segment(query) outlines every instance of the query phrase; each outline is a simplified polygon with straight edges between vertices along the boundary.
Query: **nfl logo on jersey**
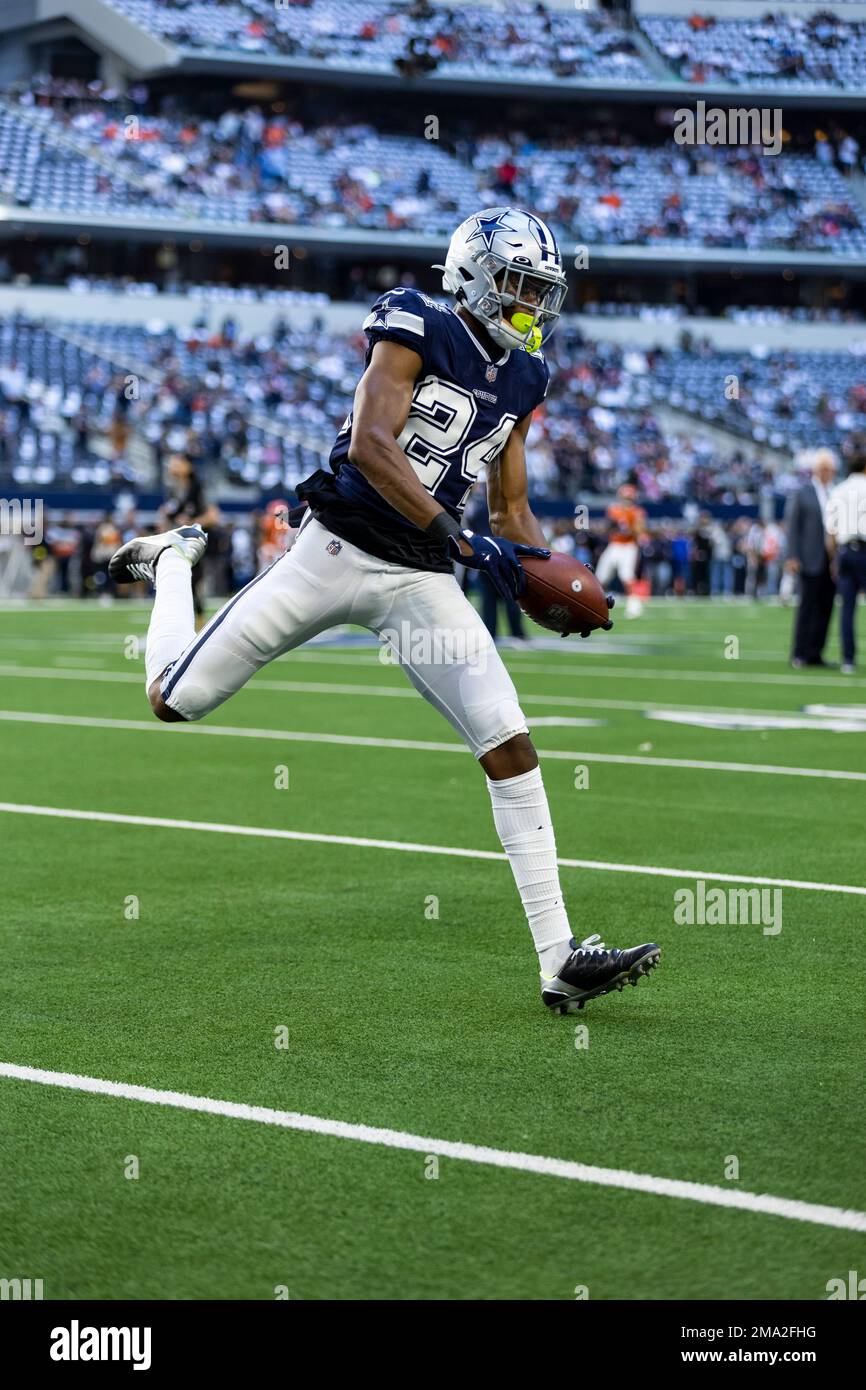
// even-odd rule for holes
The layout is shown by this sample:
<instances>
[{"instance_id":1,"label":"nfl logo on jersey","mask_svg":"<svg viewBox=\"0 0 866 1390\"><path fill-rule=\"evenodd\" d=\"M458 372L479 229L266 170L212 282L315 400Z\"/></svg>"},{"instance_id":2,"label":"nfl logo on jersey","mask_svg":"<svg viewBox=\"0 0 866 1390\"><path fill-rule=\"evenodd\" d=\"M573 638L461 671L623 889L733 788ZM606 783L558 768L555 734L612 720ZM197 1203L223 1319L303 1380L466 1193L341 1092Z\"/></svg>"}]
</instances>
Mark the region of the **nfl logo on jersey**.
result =
<instances>
[{"instance_id":1,"label":"nfl logo on jersey","mask_svg":"<svg viewBox=\"0 0 866 1390\"><path fill-rule=\"evenodd\" d=\"M326 548L328 553L334 556L338 555L342 549L342 542L336 539L331 539Z\"/></svg>"},{"instance_id":2,"label":"nfl logo on jersey","mask_svg":"<svg viewBox=\"0 0 866 1390\"><path fill-rule=\"evenodd\" d=\"M496 365L491 364L486 367L485 377L488 382L492 382L496 380L498 369Z\"/></svg>"}]
</instances>

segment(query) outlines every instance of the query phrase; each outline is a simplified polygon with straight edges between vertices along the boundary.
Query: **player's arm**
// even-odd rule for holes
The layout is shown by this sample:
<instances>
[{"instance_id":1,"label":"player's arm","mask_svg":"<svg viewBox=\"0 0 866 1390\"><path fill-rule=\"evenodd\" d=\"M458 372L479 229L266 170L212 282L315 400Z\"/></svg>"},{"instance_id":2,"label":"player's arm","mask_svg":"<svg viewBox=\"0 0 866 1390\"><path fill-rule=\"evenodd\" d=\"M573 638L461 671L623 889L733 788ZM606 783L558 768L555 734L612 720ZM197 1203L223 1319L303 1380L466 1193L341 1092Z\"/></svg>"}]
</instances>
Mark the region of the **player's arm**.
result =
<instances>
[{"instance_id":1,"label":"player's arm","mask_svg":"<svg viewBox=\"0 0 866 1390\"><path fill-rule=\"evenodd\" d=\"M525 455L525 443L532 416L527 414L513 429L501 453L487 469L487 494L492 533L513 541L541 547L546 547L546 539L539 523L530 509L528 499L528 484Z\"/></svg>"},{"instance_id":2,"label":"player's arm","mask_svg":"<svg viewBox=\"0 0 866 1390\"><path fill-rule=\"evenodd\" d=\"M354 399L352 435L349 458L374 488L398 511L423 530L444 510L423 486L405 454L396 442L404 427L410 410L415 383L422 365L422 358L411 349L393 341L381 340L374 345L369 364L357 387Z\"/></svg>"},{"instance_id":3,"label":"player's arm","mask_svg":"<svg viewBox=\"0 0 866 1390\"><path fill-rule=\"evenodd\" d=\"M363 474L369 483L396 509L468 567L484 569L503 597L516 597L526 582L517 557L523 553L534 553L461 530L460 524L424 489L409 460L396 441L405 426L411 406L414 385L423 362L415 351L387 339L375 343L370 361L355 393L350 460Z\"/></svg>"}]
</instances>

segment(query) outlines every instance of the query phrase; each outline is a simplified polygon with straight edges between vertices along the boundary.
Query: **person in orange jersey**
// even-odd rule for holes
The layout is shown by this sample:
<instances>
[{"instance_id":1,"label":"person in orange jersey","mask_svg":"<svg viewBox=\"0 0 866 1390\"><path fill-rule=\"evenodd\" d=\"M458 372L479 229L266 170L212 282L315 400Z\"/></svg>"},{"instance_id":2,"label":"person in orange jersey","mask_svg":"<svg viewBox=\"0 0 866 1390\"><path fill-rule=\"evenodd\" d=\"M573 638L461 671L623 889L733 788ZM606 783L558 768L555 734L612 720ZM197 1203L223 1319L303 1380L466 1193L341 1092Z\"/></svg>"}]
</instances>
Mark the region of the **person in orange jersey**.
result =
<instances>
[{"instance_id":1,"label":"person in orange jersey","mask_svg":"<svg viewBox=\"0 0 866 1390\"><path fill-rule=\"evenodd\" d=\"M607 546L600 556L597 567L597 579L605 589L616 575L626 591L626 617L638 617L643 610L642 601L633 591L639 553L638 541L646 522L646 514L637 504L637 491L633 485L626 483L618 488L617 499L608 509L607 516L611 527Z\"/></svg>"}]
</instances>

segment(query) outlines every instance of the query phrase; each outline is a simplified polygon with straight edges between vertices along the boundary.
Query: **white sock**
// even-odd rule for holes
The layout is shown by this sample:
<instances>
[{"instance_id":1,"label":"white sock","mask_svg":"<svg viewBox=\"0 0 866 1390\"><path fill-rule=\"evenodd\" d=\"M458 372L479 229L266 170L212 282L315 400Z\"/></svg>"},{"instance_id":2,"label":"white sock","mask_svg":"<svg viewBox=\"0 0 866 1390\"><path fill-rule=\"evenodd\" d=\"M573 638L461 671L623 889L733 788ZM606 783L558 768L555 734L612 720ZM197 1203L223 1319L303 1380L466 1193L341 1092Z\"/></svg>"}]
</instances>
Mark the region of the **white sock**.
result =
<instances>
[{"instance_id":1,"label":"white sock","mask_svg":"<svg viewBox=\"0 0 866 1390\"><path fill-rule=\"evenodd\" d=\"M540 769L536 768L513 778L495 781L487 778L496 828L512 869L536 948L542 973L550 979L570 953L569 942L571 931L563 900L556 860L556 847L549 809Z\"/></svg>"},{"instance_id":2,"label":"white sock","mask_svg":"<svg viewBox=\"0 0 866 1390\"><path fill-rule=\"evenodd\" d=\"M147 689L167 666L176 660L195 636L195 624L190 563L174 549L168 548L159 557L155 573L155 599L147 635L145 658L146 683Z\"/></svg>"}]
</instances>

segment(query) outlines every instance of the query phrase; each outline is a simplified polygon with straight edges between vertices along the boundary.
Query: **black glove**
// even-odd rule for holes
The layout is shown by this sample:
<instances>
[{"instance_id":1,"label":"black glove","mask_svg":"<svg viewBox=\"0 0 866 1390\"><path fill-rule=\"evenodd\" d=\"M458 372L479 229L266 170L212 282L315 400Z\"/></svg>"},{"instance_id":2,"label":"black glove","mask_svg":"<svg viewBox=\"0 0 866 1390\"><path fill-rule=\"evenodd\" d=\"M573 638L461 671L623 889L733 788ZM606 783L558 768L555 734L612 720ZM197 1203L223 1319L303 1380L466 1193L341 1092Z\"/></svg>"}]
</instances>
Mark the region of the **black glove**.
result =
<instances>
[{"instance_id":1,"label":"black glove","mask_svg":"<svg viewBox=\"0 0 866 1390\"><path fill-rule=\"evenodd\" d=\"M519 562L519 556L549 557L550 550L510 541L504 538L477 534L465 528L460 533L449 537L449 547L455 559L468 568L487 574L499 594L506 599L516 599L526 587L526 576ZM461 539L471 547L472 555L466 555L460 547Z\"/></svg>"}]
</instances>

